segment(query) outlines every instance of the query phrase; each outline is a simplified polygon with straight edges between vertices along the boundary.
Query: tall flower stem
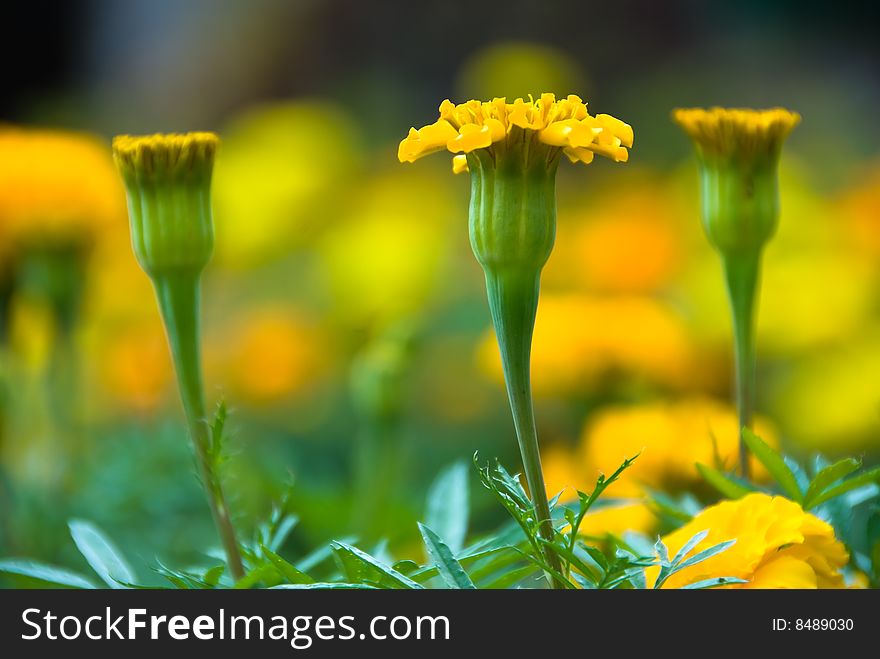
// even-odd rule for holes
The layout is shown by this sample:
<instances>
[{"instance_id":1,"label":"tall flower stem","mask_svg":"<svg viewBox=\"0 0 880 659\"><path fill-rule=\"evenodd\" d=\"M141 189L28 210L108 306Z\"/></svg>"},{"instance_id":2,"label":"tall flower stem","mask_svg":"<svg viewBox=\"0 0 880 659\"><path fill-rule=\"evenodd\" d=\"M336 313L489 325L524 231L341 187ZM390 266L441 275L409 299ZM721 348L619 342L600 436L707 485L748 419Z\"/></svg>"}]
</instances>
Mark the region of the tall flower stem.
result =
<instances>
[{"instance_id":1,"label":"tall flower stem","mask_svg":"<svg viewBox=\"0 0 880 659\"><path fill-rule=\"evenodd\" d=\"M735 373L735 395L740 433L744 427L751 430L755 401L756 375L756 355L754 331L760 268L761 254L759 250L752 253L727 256L723 260L728 296L732 314L733 326ZM741 436L739 450L739 466L740 474L745 480L750 477L749 452Z\"/></svg>"},{"instance_id":2,"label":"tall flower stem","mask_svg":"<svg viewBox=\"0 0 880 659\"><path fill-rule=\"evenodd\" d=\"M156 275L153 279L159 307L165 325L179 386L180 393L199 472L227 559L231 575L237 581L245 575L238 546L213 454L211 433L206 416L204 390L201 371L199 332L199 274L186 269L180 271Z\"/></svg>"},{"instance_id":3,"label":"tall flower stem","mask_svg":"<svg viewBox=\"0 0 880 659\"><path fill-rule=\"evenodd\" d=\"M513 270L498 272L492 269L486 269L486 282L489 306L500 350L507 392L526 480L538 518L540 534L546 541L552 542L554 533L541 463L539 447L534 415L530 379L530 362L531 344L539 293L539 273L524 273ZM561 568L558 556L549 548L545 547L545 559L550 567L559 573ZM557 587L557 580L550 578L551 587Z\"/></svg>"}]
</instances>

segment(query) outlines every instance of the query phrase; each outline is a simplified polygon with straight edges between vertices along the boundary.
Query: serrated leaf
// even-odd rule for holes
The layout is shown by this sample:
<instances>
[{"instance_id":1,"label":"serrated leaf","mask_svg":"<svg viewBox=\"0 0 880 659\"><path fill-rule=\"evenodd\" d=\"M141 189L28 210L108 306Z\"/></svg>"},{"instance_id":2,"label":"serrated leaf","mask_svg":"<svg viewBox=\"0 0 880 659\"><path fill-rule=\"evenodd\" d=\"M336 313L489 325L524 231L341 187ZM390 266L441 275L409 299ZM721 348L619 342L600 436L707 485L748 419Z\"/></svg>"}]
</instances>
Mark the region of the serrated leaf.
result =
<instances>
[{"instance_id":1,"label":"serrated leaf","mask_svg":"<svg viewBox=\"0 0 880 659\"><path fill-rule=\"evenodd\" d=\"M96 526L90 522L83 520L70 520L69 525L70 533L78 549L95 572L110 588L119 589L124 588L123 583L134 583L138 580L132 569L113 542Z\"/></svg>"},{"instance_id":2,"label":"serrated leaf","mask_svg":"<svg viewBox=\"0 0 880 659\"><path fill-rule=\"evenodd\" d=\"M812 503L815 498L839 480L847 476L861 467L861 461L855 458L848 457L820 470L810 483L804 498L804 508L809 509L813 507Z\"/></svg>"},{"instance_id":3,"label":"serrated leaf","mask_svg":"<svg viewBox=\"0 0 880 659\"><path fill-rule=\"evenodd\" d=\"M453 553L458 554L463 548L468 527L469 513L468 468L464 462L456 462L441 472L431 485L428 492L425 516L425 523L444 539L447 545Z\"/></svg>"},{"instance_id":4,"label":"serrated leaf","mask_svg":"<svg viewBox=\"0 0 880 659\"><path fill-rule=\"evenodd\" d=\"M422 589L423 586L363 551L353 546L335 540L331 545L335 556L339 559L341 567L348 577L349 581L356 583L370 582L393 588L414 589Z\"/></svg>"},{"instance_id":5,"label":"serrated leaf","mask_svg":"<svg viewBox=\"0 0 880 659\"><path fill-rule=\"evenodd\" d=\"M708 589L726 585L735 584L748 583L747 581L736 577L719 577L699 581L681 587L681 589Z\"/></svg>"},{"instance_id":6,"label":"serrated leaf","mask_svg":"<svg viewBox=\"0 0 880 659\"><path fill-rule=\"evenodd\" d=\"M268 548L261 545L261 550L270 563L274 566L284 579L285 579L291 584L307 584L315 582L309 575L298 569L283 558Z\"/></svg>"},{"instance_id":7,"label":"serrated leaf","mask_svg":"<svg viewBox=\"0 0 880 659\"><path fill-rule=\"evenodd\" d=\"M15 575L37 580L46 585L68 588L81 589L94 589L95 585L85 577L73 571L28 559L9 558L0 560L0 573Z\"/></svg>"},{"instance_id":8,"label":"serrated leaf","mask_svg":"<svg viewBox=\"0 0 880 659\"><path fill-rule=\"evenodd\" d=\"M707 482L726 498L731 499L738 499L754 491L754 490L712 467L700 463L696 463L696 469L705 481Z\"/></svg>"},{"instance_id":9,"label":"serrated leaf","mask_svg":"<svg viewBox=\"0 0 880 659\"><path fill-rule=\"evenodd\" d=\"M861 487L880 483L880 466L862 473L849 479L845 480L837 485L829 488L814 498L811 507L816 507L836 497Z\"/></svg>"},{"instance_id":10,"label":"serrated leaf","mask_svg":"<svg viewBox=\"0 0 880 659\"><path fill-rule=\"evenodd\" d=\"M796 477L781 455L774 450L769 445L747 428L742 428L742 437L749 449L762 464L776 481L785 494L798 503L803 503L803 493L798 485Z\"/></svg>"},{"instance_id":11,"label":"serrated leaf","mask_svg":"<svg viewBox=\"0 0 880 659\"><path fill-rule=\"evenodd\" d=\"M418 523L418 527L423 539L428 554L434 564L437 568L441 577L448 587L458 589L475 589L476 587L462 566L455 558L451 550L436 533L422 523Z\"/></svg>"}]
</instances>

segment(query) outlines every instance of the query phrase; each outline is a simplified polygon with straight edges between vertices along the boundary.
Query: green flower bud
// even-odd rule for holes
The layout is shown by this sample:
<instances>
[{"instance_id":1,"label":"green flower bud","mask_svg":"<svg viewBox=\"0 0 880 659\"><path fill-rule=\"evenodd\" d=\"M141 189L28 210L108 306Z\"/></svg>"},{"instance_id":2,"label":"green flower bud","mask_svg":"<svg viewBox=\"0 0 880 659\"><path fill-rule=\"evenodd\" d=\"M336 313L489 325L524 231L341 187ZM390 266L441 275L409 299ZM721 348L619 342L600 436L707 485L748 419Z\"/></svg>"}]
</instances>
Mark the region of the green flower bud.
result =
<instances>
[{"instance_id":1,"label":"green flower bud","mask_svg":"<svg viewBox=\"0 0 880 659\"><path fill-rule=\"evenodd\" d=\"M133 250L139 263L150 276L186 270L200 272L209 261L213 250L213 227L210 197L210 189L214 158L219 141L214 133L189 133L181 135L157 135L141 137L119 136L113 140L114 159L123 178L127 192Z\"/></svg>"}]
</instances>

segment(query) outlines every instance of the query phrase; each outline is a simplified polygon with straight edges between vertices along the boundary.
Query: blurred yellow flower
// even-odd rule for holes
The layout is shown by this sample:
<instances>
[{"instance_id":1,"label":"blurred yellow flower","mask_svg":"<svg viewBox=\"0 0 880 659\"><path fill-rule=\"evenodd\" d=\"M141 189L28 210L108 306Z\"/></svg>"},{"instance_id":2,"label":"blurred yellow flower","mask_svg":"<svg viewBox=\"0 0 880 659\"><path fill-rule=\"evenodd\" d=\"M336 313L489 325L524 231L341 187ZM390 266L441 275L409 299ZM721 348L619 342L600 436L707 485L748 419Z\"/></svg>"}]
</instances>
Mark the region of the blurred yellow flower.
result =
<instances>
[{"instance_id":1,"label":"blurred yellow flower","mask_svg":"<svg viewBox=\"0 0 880 659\"><path fill-rule=\"evenodd\" d=\"M875 322L854 335L844 344L803 355L794 363L785 378L774 384L771 399L774 405L776 417L794 441L806 448L833 455L870 450L876 451L880 445L880 397L876 385L876 375L880 369L880 329Z\"/></svg>"},{"instance_id":2,"label":"blurred yellow flower","mask_svg":"<svg viewBox=\"0 0 880 659\"><path fill-rule=\"evenodd\" d=\"M457 105L446 99L439 107L440 119L419 129L412 128L399 145L398 157L401 162L413 162L422 157L441 150L466 154L479 149L504 148L500 143L510 140L532 139L534 144L550 147L549 155L551 159L557 155L559 148L572 163L581 162L587 164L598 154L618 162L625 162L628 158L627 147L633 146L633 130L628 124L607 114L590 115L585 104L579 96L571 95L557 101L553 93L543 93L538 100L517 98L513 103L507 103L505 97L486 102L472 100ZM453 163L456 174L467 170L467 165L459 158Z\"/></svg>"},{"instance_id":3,"label":"blurred yellow flower","mask_svg":"<svg viewBox=\"0 0 880 659\"><path fill-rule=\"evenodd\" d=\"M251 108L234 118L222 131L224 139L215 167L213 195L216 229L216 259L218 263L246 267L284 256L292 246L301 245L326 225L336 221L340 206L349 198L337 192L357 171L360 160L360 137L356 126L343 109L325 101L285 101Z\"/></svg>"},{"instance_id":4,"label":"blurred yellow flower","mask_svg":"<svg viewBox=\"0 0 880 659\"><path fill-rule=\"evenodd\" d=\"M317 245L320 270L334 299L334 312L345 315L345 320L382 324L422 310L434 293L443 290L441 277L448 258L449 234L445 227L458 216L453 209L455 199L452 193L438 195L438 182L430 172L395 169L365 179L354 196L348 216L321 237Z\"/></svg>"},{"instance_id":5,"label":"blurred yellow flower","mask_svg":"<svg viewBox=\"0 0 880 659\"><path fill-rule=\"evenodd\" d=\"M57 130L40 130L0 126L0 236L4 245L10 241L88 242L104 226L125 220L125 197L108 149L101 141L91 135Z\"/></svg>"},{"instance_id":6,"label":"blurred yellow flower","mask_svg":"<svg viewBox=\"0 0 880 659\"><path fill-rule=\"evenodd\" d=\"M281 306L270 305L247 313L228 332L220 343L212 346L212 350L223 363L223 368L233 400L259 405L269 405L299 394L315 383L323 374L327 358L326 346L318 329L303 315Z\"/></svg>"},{"instance_id":7,"label":"blurred yellow flower","mask_svg":"<svg viewBox=\"0 0 880 659\"><path fill-rule=\"evenodd\" d=\"M710 533L693 549L695 553L727 540L736 540L735 544L719 554L674 574L664 583L663 588L677 588L711 578L734 577L747 580L747 584L733 584L729 588L774 589L844 588L845 584L841 570L848 561L848 554L843 544L835 538L834 531L830 525L802 509L799 505L782 497L754 493L733 501L725 501L705 509L684 526L663 538L671 557L695 534L705 531ZM659 567L647 570L649 586L655 582Z\"/></svg>"},{"instance_id":8,"label":"blurred yellow flower","mask_svg":"<svg viewBox=\"0 0 880 659\"><path fill-rule=\"evenodd\" d=\"M603 498L621 498L621 502L612 502L607 505L600 505L586 516L580 528L581 534L593 536L603 536L609 534L619 536L628 531L649 533L656 527L657 517L643 501L641 495L621 482L610 485ZM553 497L562 492L561 502L575 499L575 491L592 492L599 472L588 469L581 458L576 452L557 445L552 445L542 452L542 464L548 497Z\"/></svg>"},{"instance_id":9,"label":"blurred yellow flower","mask_svg":"<svg viewBox=\"0 0 880 659\"><path fill-rule=\"evenodd\" d=\"M686 379L691 356L687 336L682 322L665 303L646 297L594 297L577 294L548 294L540 297L532 350L532 381L536 395L559 395L588 390L595 386L602 376L620 371L663 383L680 384ZM487 332L479 347L478 357L485 370L500 380L502 375L499 354L491 333Z\"/></svg>"},{"instance_id":10,"label":"blurred yellow flower","mask_svg":"<svg viewBox=\"0 0 880 659\"><path fill-rule=\"evenodd\" d=\"M463 66L456 86L461 95L468 98L485 98L526 96L535 89L543 89L560 94L572 89L584 90L586 86L579 65L565 50L543 44L524 42L503 42L493 44L469 57Z\"/></svg>"},{"instance_id":11,"label":"blurred yellow flower","mask_svg":"<svg viewBox=\"0 0 880 659\"><path fill-rule=\"evenodd\" d=\"M635 406L610 407L602 410L586 425L582 437L582 461L587 471L593 474L612 472L625 459L641 453L632 466L623 474L617 491L640 493L642 484L653 488L675 490L699 482L700 478L694 466L696 462L714 466L719 462L728 468L734 465L737 457L739 436L737 417L732 407L707 398L695 398L669 403L652 403ZM777 443L775 434L760 417L756 424L756 433L773 446ZM753 460L753 468L758 469L758 463Z\"/></svg>"}]
</instances>

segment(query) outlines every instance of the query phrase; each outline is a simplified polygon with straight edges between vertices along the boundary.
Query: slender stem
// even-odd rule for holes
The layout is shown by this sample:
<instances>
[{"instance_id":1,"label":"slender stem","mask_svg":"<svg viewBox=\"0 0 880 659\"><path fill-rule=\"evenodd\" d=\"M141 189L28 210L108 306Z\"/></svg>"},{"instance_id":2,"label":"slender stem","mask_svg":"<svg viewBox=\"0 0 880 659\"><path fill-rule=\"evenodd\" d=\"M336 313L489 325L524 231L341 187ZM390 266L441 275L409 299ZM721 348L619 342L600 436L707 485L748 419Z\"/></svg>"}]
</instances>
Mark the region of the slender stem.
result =
<instances>
[{"instance_id":1,"label":"slender stem","mask_svg":"<svg viewBox=\"0 0 880 659\"><path fill-rule=\"evenodd\" d=\"M399 474L399 445L396 424L392 419L371 417L363 420L363 425L359 433L355 461L355 485L354 522L358 530L367 537L372 537L381 527L395 480L395 474Z\"/></svg>"},{"instance_id":2,"label":"slender stem","mask_svg":"<svg viewBox=\"0 0 880 659\"><path fill-rule=\"evenodd\" d=\"M530 352L539 292L539 272L524 272L514 269L499 272L492 268L485 268L489 305L501 355L508 396L527 483L538 518L540 535L548 542L552 542L554 533L542 470L538 440L534 416L530 380ZM561 574L561 563L553 549L545 545L544 550L546 563L557 572ZM547 575L552 588L562 588L562 583Z\"/></svg>"},{"instance_id":3,"label":"slender stem","mask_svg":"<svg viewBox=\"0 0 880 659\"><path fill-rule=\"evenodd\" d=\"M735 391L739 430L752 427L755 400L756 378L756 353L754 332L756 307L761 255L760 249L753 252L730 255L723 257L723 262L732 317L733 325L735 368ZM740 475L746 480L750 475L748 450L740 435L739 448L739 463Z\"/></svg>"},{"instance_id":4,"label":"slender stem","mask_svg":"<svg viewBox=\"0 0 880 659\"><path fill-rule=\"evenodd\" d=\"M238 546L219 476L210 457L211 434L206 415L201 369L199 334L199 274L188 269L169 274L157 275L153 278L160 309L165 325L177 375L180 393L200 475L217 529L227 557L228 566L233 579L237 581L245 575Z\"/></svg>"}]
</instances>

